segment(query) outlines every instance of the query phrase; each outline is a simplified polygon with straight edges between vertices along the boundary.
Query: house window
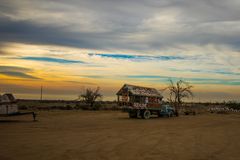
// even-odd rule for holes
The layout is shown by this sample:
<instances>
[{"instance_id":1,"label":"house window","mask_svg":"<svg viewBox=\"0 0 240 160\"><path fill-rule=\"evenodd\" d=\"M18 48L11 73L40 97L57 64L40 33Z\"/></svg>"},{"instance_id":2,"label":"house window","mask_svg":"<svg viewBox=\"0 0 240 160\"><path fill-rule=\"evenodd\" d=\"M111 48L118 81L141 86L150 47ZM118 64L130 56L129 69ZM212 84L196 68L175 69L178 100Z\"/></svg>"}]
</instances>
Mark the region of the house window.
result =
<instances>
[{"instance_id":1,"label":"house window","mask_svg":"<svg viewBox=\"0 0 240 160\"><path fill-rule=\"evenodd\" d=\"M146 97L140 96L135 96L134 101L136 103L141 103L145 104L146 102Z\"/></svg>"},{"instance_id":2,"label":"house window","mask_svg":"<svg viewBox=\"0 0 240 160\"><path fill-rule=\"evenodd\" d=\"M136 103L140 103L141 99L140 96L135 96L135 101Z\"/></svg>"}]
</instances>

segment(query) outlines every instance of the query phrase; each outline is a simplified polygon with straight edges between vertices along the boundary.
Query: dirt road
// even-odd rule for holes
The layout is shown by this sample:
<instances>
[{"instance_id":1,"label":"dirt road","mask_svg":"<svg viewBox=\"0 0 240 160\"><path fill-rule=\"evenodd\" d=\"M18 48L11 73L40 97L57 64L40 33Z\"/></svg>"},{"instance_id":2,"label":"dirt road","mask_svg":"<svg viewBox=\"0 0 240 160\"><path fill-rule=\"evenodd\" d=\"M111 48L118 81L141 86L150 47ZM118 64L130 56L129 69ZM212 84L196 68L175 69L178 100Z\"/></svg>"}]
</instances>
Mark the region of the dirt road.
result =
<instances>
[{"instance_id":1,"label":"dirt road","mask_svg":"<svg viewBox=\"0 0 240 160\"><path fill-rule=\"evenodd\" d=\"M176 118L153 118L148 120L134 119L129 119L126 113L109 111L100 111L96 112L84 111L48 111L43 112L39 112L38 122L32 122L30 116L9 118L7 120L0 119L0 160L90 160L162 160L236 160L240 159L240 115L220 115L212 114L192 116L183 116Z\"/></svg>"}]
</instances>

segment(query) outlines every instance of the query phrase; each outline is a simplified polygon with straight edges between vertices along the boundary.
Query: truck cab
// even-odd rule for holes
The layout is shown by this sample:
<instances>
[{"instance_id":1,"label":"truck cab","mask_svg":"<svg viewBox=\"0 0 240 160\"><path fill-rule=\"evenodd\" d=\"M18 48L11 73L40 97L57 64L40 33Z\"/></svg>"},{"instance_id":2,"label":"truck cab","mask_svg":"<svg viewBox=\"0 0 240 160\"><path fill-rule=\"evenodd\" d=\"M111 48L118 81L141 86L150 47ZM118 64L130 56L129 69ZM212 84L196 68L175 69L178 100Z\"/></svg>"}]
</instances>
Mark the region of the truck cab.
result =
<instances>
[{"instance_id":1,"label":"truck cab","mask_svg":"<svg viewBox=\"0 0 240 160\"><path fill-rule=\"evenodd\" d=\"M163 104L158 114L159 117L165 117L163 116L171 117L175 115L175 111L174 108L167 104L164 105Z\"/></svg>"}]
</instances>

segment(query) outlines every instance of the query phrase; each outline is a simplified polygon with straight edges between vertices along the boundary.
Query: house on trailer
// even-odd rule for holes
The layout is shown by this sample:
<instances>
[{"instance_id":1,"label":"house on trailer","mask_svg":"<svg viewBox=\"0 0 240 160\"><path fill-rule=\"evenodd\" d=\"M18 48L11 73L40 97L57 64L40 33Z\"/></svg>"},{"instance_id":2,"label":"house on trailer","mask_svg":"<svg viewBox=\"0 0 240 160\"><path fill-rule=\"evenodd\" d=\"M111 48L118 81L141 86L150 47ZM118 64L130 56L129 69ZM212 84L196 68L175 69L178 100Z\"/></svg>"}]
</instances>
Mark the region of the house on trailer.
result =
<instances>
[{"instance_id":1,"label":"house on trailer","mask_svg":"<svg viewBox=\"0 0 240 160\"><path fill-rule=\"evenodd\" d=\"M17 106L15 97L12 94L8 93L6 94L0 95L0 115L9 115L18 113L18 106Z\"/></svg>"},{"instance_id":2,"label":"house on trailer","mask_svg":"<svg viewBox=\"0 0 240 160\"><path fill-rule=\"evenodd\" d=\"M124 84L122 88L117 92L118 102L119 105L122 106L128 106L133 108L137 108L141 109L146 108L159 108L161 105L163 97L155 88L151 88L138 86L126 84Z\"/></svg>"}]
</instances>

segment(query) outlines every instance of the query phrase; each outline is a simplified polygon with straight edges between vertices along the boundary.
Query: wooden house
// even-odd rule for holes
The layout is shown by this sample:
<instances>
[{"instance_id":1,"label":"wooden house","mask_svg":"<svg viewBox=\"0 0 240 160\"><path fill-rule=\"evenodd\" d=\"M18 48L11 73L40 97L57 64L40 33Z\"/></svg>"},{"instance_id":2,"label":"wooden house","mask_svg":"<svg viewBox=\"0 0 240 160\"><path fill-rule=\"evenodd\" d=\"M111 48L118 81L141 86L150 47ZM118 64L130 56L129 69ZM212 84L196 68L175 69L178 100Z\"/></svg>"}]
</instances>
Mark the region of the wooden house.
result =
<instances>
[{"instance_id":1,"label":"wooden house","mask_svg":"<svg viewBox=\"0 0 240 160\"><path fill-rule=\"evenodd\" d=\"M122 88L117 92L118 102L119 105L122 106L129 106L129 107L141 109L146 108L157 108L161 106L162 99L163 97L155 88L151 88L138 86L126 84L124 84Z\"/></svg>"},{"instance_id":2,"label":"wooden house","mask_svg":"<svg viewBox=\"0 0 240 160\"><path fill-rule=\"evenodd\" d=\"M15 97L12 94L8 93L6 94L0 95L0 115L9 115L18 113L18 106L17 106Z\"/></svg>"}]
</instances>

